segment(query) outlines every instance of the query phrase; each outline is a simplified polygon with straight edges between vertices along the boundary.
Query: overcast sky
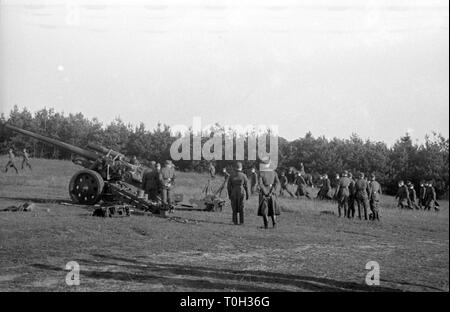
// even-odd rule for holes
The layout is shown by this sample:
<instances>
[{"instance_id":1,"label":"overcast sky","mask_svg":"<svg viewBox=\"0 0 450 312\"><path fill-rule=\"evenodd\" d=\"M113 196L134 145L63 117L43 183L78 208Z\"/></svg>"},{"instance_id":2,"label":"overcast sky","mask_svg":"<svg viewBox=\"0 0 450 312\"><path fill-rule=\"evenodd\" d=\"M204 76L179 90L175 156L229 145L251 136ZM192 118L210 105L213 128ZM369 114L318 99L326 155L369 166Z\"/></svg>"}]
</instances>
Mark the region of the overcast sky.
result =
<instances>
[{"instance_id":1,"label":"overcast sky","mask_svg":"<svg viewBox=\"0 0 450 312\"><path fill-rule=\"evenodd\" d=\"M69 113L81 112L88 117L97 117L106 124L119 115L124 121L136 124L142 121L150 130L159 121L170 125L181 124L191 126L194 115L201 117L203 124L218 122L225 125L278 125L280 135L290 140L303 136L309 131L318 136L347 138L354 132L366 139L381 140L391 144L408 130L414 138L422 140L425 134L437 131L449 137L449 28L448 1L413 0L369 1L355 0L311 1L274 0L62 1L26 1L2 0L0 10L0 112L8 113L15 104L33 111L46 107Z\"/></svg>"}]
</instances>

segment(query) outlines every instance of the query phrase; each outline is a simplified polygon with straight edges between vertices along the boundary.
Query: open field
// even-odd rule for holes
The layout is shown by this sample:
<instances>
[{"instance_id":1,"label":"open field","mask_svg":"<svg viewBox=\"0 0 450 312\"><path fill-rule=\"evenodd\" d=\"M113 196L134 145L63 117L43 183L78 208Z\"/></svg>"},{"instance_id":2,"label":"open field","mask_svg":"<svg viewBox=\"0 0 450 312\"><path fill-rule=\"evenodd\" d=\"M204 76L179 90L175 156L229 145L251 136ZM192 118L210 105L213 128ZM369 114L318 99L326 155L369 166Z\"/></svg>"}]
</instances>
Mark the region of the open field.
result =
<instances>
[{"instance_id":1,"label":"open field","mask_svg":"<svg viewBox=\"0 0 450 312\"><path fill-rule=\"evenodd\" d=\"M63 205L69 201L67 189L70 177L78 169L72 162L32 159L33 171L21 171L18 176L12 171L0 173L0 209L27 201L36 202L36 209L31 212L0 212L0 291L250 291L449 291L449 203L441 200L441 212L405 211L397 210L393 197L383 196L380 223L336 218L336 209L335 203L280 198L283 207L278 228L265 230L260 228L262 221L256 214L257 198L252 196L246 207L246 225L236 226L231 223L231 210L228 206L221 212L177 211L167 219L143 216L104 219L91 216L92 207ZM178 173L176 193L184 193L185 198L198 196L206 181L206 176L193 173ZM365 266L368 261L377 261L380 265L381 286L366 286L364 281L367 273ZM80 286L67 286L65 264L70 261L76 261L81 265ZM7 160L0 157L0 162L3 167ZM218 176L217 185L223 181Z\"/></svg>"}]
</instances>

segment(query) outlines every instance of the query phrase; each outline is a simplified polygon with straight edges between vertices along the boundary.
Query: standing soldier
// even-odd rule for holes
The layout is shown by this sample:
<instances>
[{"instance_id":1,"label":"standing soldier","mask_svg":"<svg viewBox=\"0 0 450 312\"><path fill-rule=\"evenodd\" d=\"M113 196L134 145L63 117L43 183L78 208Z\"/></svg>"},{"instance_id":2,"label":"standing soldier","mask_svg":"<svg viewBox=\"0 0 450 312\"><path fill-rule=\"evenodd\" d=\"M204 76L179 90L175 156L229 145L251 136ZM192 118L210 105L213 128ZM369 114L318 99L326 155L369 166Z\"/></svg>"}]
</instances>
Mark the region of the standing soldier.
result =
<instances>
[{"instance_id":1,"label":"standing soldier","mask_svg":"<svg viewBox=\"0 0 450 312\"><path fill-rule=\"evenodd\" d=\"M369 199L372 216L371 220L380 220L379 217L379 210L378 206L379 206L380 195L382 194L381 186L376 179L375 175L373 173L371 176L370 188L370 192Z\"/></svg>"},{"instance_id":2,"label":"standing soldier","mask_svg":"<svg viewBox=\"0 0 450 312\"><path fill-rule=\"evenodd\" d=\"M280 196L284 196L284 191L286 191L291 197L295 197L293 193L288 189L288 179L285 174L285 173L284 169L281 173L280 182Z\"/></svg>"},{"instance_id":3,"label":"standing soldier","mask_svg":"<svg viewBox=\"0 0 450 312\"><path fill-rule=\"evenodd\" d=\"M431 180L426 184L428 185L426 190L425 197L425 209L427 210L431 210L429 209L434 208L435 211L439 211L439 208L436 206L440 206L439 205L436 200L436 194L435 190L433 186L433 182Z\"/></svg>"},{"instance_id":4,"label":"standing soldier","mask_svg":"<svg viewBox=\"0 0 450 312\"><path fill-rule=\"evenodd\" d=\"M302 196L306 196L309 199L311 199L310 195L306 187L307 185L307 184L301 172L299 170L298 175L296 180L297 188L295 195L299 198Z\"/></svg>"},{"instance_id":5,"label":"standing soldier","mask_svg":"<svg viewBox=\"0 0 450 312\"><path fill-rule=\"evenodd\" d=\"M354 218L355 212L355 181L353 178L353 177L352 173L349 173L348 176L350 180L349 188L348 207L348 213L347 217L350 218Z\"/></svg>"},{"instance_id":6,"label":"standing soldier","mask_svg":"<svg viewBox=\"0 0 450 312\"><path fill-rule=\"evenodd\" d=\"M303 163L301 161L300 166L299 172L303 175L305 174L305 171Z\"/></svg>"},{"instance_id":7,"label":"standing soldier","mask_svg":"<svg viewBox=\"0 0 450 312\"><path fill-rule=\"evenodd\" d=\"M264 227L266 230L268 227L268 216L271 216L273 228L276 226L276 216L280 214L276 195L276 191L279 183L280 183L277 175L275 171L270 168L270 157L265 157L261 159L260 169L259 184L259 195L258 216L263 217Z\"/></svg>"},{"instance_id":8,"label":"standing soldier","mask_svg":"<svg viewBox=\"0 0 450 312\"><path fill-rule=\"evenodd\" d=\"M416 192L414 188L414 186L411 181L408 181L407 184L409 195L409 200L410 206L411 208L420 209L417 203L417 196Z\"/></svg>"},{"instance_id":9,"label":"standing soldier","mask_svg":"<svg viewBox=\"0 0 450 312\"><path fill-rule=\"evenodd\" d=\"M425 207L425 202L426 186L424 181L423 180L420 182L419 197L419 207L422 209L426 208Z\"/></svg>"},{"instance_id":10,"label":"standing soldier","mask_svg":"<svg viewBox=\"0 0 450 312\"><path fill-rule=\"evenodd\" d=\"M24 165L28 166L31 171L32 169L32 168L29 162L30 158L29 159L29 155L25 147L23 150L23 156L22 154L23 160L22 158L22 163L21 167L23 171L24 167Z\"/></svg>"},{"instance_id":11,"label":"standing soldier","mask_svg":"<svg viewBox=\"0 0 450 312\"><path fill-rule=\"evenodd\" d=\"M158 180L159 178L159 183L162 202L169 210L169 212L173 212L172 201L172 188L175 183L175 173L174 169L171 164L172 164L170 160L166 160L165 166L160 170Z\"/></svg>"},{"instance_id":12,"label":"standing soldier","mask_svg":"<svg viewBox=\"0 0 450 312\"><path fill-rule=\"evenodd\" d=\"M251 195L253 195L257 192L258 180L258 174L256 172L255 168L252 168L251 170L250 177L251 191Z\"/></svg>"},{"instance_id":13,"label":"standing soldier","mask_svg":"<svg viewBox=\"0 0 450 312\"><path fill-rule=\"evenodd\" d=\"M232 220L235 225L242 224L244 223L244 195L246 200L250 199L249 198L248 183L248 179L246 175L242 171L243 166L241 162L237 162L236 165L235 171L229 178L227 184L227 189L229 198L231 202L232 212ZM238 213L239 215L239 223L238 220Z\"/></svg>"},{"instance_id":14,"label":"standing soldier","mask_svg":"<svg viewBox=\"0 0 450 312\"><path fill-rule=\"evenodd\" d=\"M8 155L9 159L5 167L5 174L8 170L10 166L11 167L15 169L16 173L17 174L18 174L18 170L16 166L15 165L15 156L12 149L10 148L8 152Z\"/></svg>"},{"instance_id":15,"label":"standing soldier","mask_svg":"<svg viewBox=\"0 0 450 312\"><path fill-rule=\"evenodd\" d=\"M290 167L287 175L288 181L288 183L292 185L295 184L296 176L296 175L295 171L293 167Z\"/></svg>"},{"instance_id":16,"label":"standing soldier","mask_svg":"<svg viewBox=\"0 0 450 312\"><path fill-rule=\"evenodd\" d=\"M338 204L338 213L340 218L342 216L341 212L341 208L343 208L344 217L346 217L348 212L348 204L349 190L350 180L348 177L348 172L344 171L342 176L339 181L336 192L337 196Z\"/></svg>"},{"instance_id":17,"label":"standing soldier","mask_svg":"<svg viewBox=\"0 0 450 312\"><path fill-rule=\"evenodd\" d=\"M218 190L217 189L216 196L217 194L220 198L222 195L223 190L227 189L228 182L230 175L227 171L228 170L224 167L222 171L222 172L224 176L224 180L222 184Z\"/></svg>"},{"instance_id":18,"label":"standing soldier","mask_svg":"<svg viewBox=\"0 0 450 312\"><path fill-rule=\"evenodd\" d=\"M159 173L156 169L156 164L155 160L150 162L150 167L145 171L142 180L142 189L148 194L148 198L153 201L157 200L159 185Z\"/></svg>"},{"instance_id":19,"label":"standing soldier","mask_svg":"<svg viewBox=\"0 0 450 312\"><path fill-rule=\"evenodd\" d=\"M395 197L398 201L397 207L404 208L410 208L409 201L409 192L407 186L405 185L403 180L400 180L398 184L398 191Z\"/></svg>"},{"instance_id":20,"label":"standing soldier","mask_svg":"<svg viewBox=\"0 0 450 312\"><path fill-rule=\"evenodd\" d=\"M368 218L367 214L368 210L369 203L369 199L368 197L370 193L369 185L367 181L364 177L364 173L360 173L359 175L359 179L355 182L355 196L356 202L358 206L358 217L361 221L361 205L364 210L364 219L367 220Z\"/></svg>"}]
</instances>

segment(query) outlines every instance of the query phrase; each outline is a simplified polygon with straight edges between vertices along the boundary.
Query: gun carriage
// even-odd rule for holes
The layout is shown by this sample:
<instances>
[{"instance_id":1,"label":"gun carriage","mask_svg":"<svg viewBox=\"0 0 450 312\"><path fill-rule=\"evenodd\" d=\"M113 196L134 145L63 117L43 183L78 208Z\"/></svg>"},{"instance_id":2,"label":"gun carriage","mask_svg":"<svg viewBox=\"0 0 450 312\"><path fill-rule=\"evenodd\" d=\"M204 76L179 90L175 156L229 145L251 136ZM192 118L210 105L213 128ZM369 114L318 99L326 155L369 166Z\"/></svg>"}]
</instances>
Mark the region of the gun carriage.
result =
<instances>
[{"instance_id":1,"label":"gun carriage","mask_svg":"<svg viewBox=\"0 0 450 312\"><path fill-rule=\"evenodd\" d=\"M69 183L69 195L73 202L77 204L88 205L95 205L101 201L109 205L126 203L138 209L165 216L167 211L172 208L165 205L159 200L153 201L143 196L144 192L141 188L143 175L148 168L144 166L132 164L126 156L116 151L108 149L104 147L89 143L85 149L14 126L9 124L5 124L5 128L47 143L53 145L70 152L76 157L71 158L75 164L85 167L73 175Z\"/></svg>"}]
</instances>

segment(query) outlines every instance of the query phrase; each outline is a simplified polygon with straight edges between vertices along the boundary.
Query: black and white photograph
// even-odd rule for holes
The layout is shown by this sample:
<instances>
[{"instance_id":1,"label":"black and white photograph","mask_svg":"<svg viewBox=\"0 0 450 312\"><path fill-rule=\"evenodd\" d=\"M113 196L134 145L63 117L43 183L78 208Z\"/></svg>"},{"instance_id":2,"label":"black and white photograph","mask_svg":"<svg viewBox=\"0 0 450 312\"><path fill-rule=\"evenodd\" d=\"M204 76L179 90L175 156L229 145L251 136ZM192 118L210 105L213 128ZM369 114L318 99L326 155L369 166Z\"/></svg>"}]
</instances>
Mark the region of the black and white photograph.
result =
<instances>
[{"instance_id":1,"label":"black and white photograph","mask_svg":"<svg viewBox=\"0 0 450 312\"><path fill-rule=\"evenodd\" d=\"M280 300L273 293L294 294L300 301L305 292L449 293L449 1L443 0L0 0L0 293L95 292L147 293L148 300L163 300L157 295L164 293L167 310L190 311L254 308L261 310L277 307Z\"/></svg>"}]
</instances>

